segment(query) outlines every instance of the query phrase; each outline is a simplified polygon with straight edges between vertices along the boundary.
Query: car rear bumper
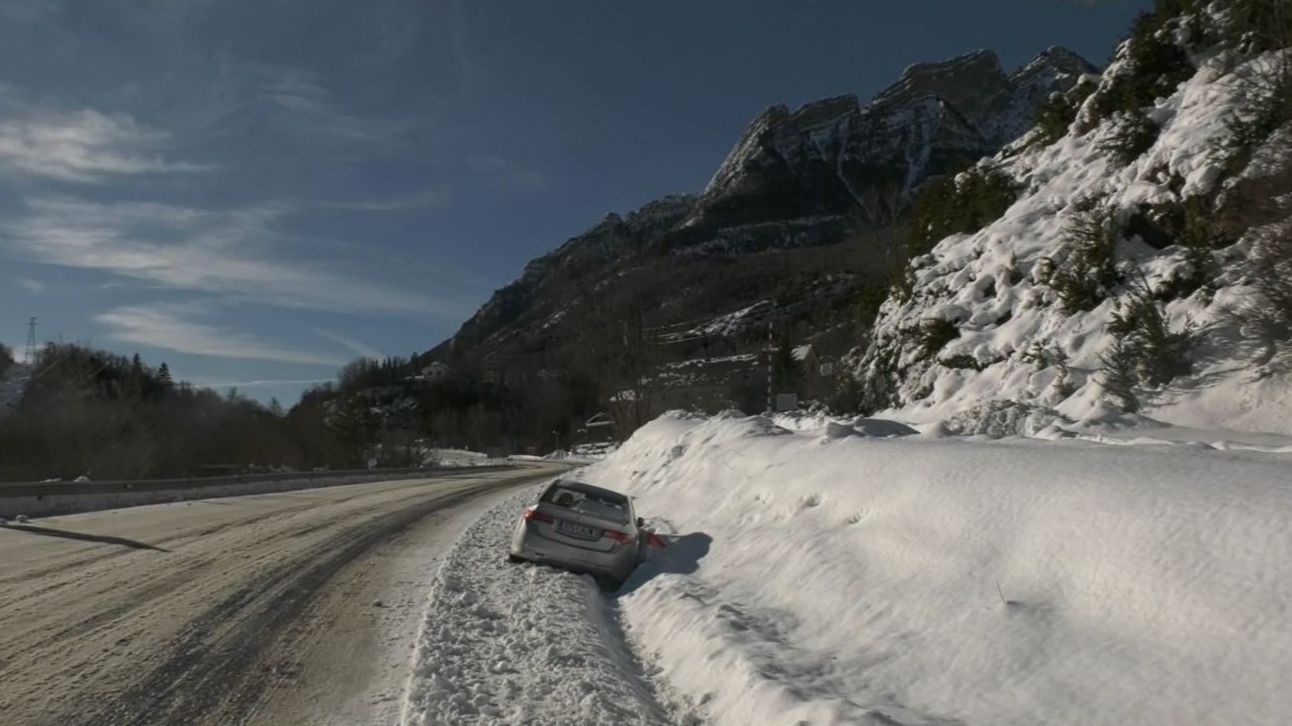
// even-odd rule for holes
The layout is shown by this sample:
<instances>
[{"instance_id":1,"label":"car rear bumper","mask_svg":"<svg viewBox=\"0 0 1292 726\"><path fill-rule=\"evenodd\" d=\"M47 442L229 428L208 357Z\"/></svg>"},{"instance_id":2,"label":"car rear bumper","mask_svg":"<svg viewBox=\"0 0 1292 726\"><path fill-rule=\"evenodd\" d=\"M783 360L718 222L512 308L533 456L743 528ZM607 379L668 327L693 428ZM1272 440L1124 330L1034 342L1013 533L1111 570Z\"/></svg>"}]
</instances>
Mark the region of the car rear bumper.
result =
<instances>
[{"instance_id":1,"label":"car rear bumper","mask_svg":"<svg viewBox=\"0 0 1292 726\"><path fill-rule=\"evenodd\" d=\"M607 552L587 550L545 538L527 529L522 522L514 534L510 551L512 555L523 559L557 566L574 571L622 580L630 574L637 563L636 547L623 547Z\"/></svg>"}]
</instances>

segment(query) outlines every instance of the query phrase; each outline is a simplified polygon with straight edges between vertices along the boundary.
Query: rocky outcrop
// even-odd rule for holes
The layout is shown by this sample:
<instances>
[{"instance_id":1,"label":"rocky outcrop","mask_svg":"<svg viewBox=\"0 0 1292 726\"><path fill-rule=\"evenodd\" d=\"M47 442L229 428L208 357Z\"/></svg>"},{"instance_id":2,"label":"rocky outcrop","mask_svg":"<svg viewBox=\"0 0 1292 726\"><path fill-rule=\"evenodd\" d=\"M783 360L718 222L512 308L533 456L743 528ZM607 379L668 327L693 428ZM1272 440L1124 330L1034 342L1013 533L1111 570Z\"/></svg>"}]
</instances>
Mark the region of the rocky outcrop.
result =
<instances>
[{"instance_id":1,"label":"rocky outcrop","mask_svg":"<svg viewBox=\"0 0 1292 726\"><path fill-rule=\"evenodd\" d=\"M887 223L908 202L912 190L930 176L994 152L1029 129L1035 109L1053 93L1067 90L1094 67L1067 49L1051 48L1008 75L994 52L977 51L942 62L917 64L907 68L899 79L863 107L854 96L842 96L812 103L792 112L782 105L769 108L752 122L706 188L686 225L700 230L809 215L829 215L859 211L865 221L877 226Z\"/></svg>"}]
</instances>

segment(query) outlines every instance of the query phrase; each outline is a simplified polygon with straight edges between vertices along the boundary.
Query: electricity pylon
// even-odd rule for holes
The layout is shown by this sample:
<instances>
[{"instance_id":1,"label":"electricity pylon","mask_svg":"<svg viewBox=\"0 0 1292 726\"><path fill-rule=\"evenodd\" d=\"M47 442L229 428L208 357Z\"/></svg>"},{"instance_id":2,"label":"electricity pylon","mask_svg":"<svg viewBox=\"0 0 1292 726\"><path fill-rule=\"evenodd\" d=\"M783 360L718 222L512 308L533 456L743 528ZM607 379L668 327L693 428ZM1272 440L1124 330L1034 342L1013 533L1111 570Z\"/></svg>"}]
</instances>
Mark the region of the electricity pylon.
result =
<instances>
[{"instance_id":1,"label":"electricity pylon","mask_svg":"<svg viewBox=\"0 0 1292 726\"><path fill-rule=\"evenodd\" d=\"M25 357L25 362L28 364L34 363L37 351L37 327L38 325L37 318L33 316L29 318Z\"/></svg>"}]
</instances>

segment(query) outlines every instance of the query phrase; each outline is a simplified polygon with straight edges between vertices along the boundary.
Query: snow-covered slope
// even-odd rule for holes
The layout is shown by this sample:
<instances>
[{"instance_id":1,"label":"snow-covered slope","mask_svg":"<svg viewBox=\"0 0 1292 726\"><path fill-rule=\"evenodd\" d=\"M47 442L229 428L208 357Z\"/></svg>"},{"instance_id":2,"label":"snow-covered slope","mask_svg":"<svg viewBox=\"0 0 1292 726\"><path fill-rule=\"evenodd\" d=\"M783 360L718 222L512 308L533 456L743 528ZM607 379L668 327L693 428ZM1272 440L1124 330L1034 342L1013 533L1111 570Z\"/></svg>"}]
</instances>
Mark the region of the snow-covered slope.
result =
<instances>
[{"instance_id":1,"label":"snow-covered slope","mask_svg":"<svg viewBox=\"0 0 1292 726\"><path fill-rule=\"evenodd\" d=\"M1277 724L1292 710L1285 674L1292 671L1292 529L1289 453L1221 452L1190 445L1124 446L1019 439L995 442L908 436L888 439L848 436L843 427L791 433L759 418L696 419L671 414L646 426L609 459L580 473L580 478L634 494L638 510L680 543L640 569L616 598L619 620L642 659L709 723L1084 725ZM513 597L523 600L541 591L515 579ZM577 600L552 604L560 613L580 606Z\"/></svg>"},{"instance_id":2,"label":"snow-covered slope","mask_svg":"<svg viewBox=\"0 0 1292 726\"><path fill-rule=\"evenodd\" d=\"M1247 343L1227 313L1251 299L1248 258L1252 241L1247 237L1194 254L1159 230L1162 215L1181 215L1192 204L1201 218L1213 215L1237 177L1230 168L1233 119L1250 105L1251 79L1275 61L1272 53L1247 58L1231 50L1191 48L1197 73L1145 110L1151 144L1131 159L1120 158L1114 147L1126 136L1125 119L1117 116L1095 123L1095 95L1089 98L1066 135L1053 144L1040 143L1037 130L978 166L978 173L990 170L1010 180L1019 190L1018 199L1001 217L976 233L949 236L911 263L909 295L892 297L880 312L869 349L857 366L857 376L873 395L872 405L897 407L911 420L938 420L998 400L1051 409L1078 421L1107 421L1117 415L1100 369L1116 338L1108 329L1142 284L1156 300L1172 333L1190 332L1192 371L1165 384L1143 385L1138 394L1144 415L1182 425L1292 433L1292 383ZM1099 293L1102 299L1084 311L1065 304L1055 271L1074 270L1080 257L1069 231L1093 216L1116 234L1117 283ZM1101 92L1129 72L1126 45L1100 81ZM1275 173L1277 163L1249 167L1247 176ZM1200 265L1207 267L1204 284L1187 286L1181 282L1198 276ZM1270 151L1269 143L1253 154L1258 161Z\"/></svg>"}]
</instances>

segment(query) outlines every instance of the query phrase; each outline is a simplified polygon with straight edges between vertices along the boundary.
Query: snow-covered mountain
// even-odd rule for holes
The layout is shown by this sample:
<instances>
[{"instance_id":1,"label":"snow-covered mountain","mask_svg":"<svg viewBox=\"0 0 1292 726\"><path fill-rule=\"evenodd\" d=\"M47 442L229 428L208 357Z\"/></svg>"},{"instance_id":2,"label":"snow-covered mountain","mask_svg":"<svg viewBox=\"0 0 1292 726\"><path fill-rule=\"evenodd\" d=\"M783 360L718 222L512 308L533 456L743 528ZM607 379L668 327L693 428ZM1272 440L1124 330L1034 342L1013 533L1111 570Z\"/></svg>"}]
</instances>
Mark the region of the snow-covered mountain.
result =
<instances>
[{"instance_id":1,"label":"snow-covered mountain","mask_svg":"<svg viewBox=\"0 0 1292 726\"><path fill-rule=\"evenodd\" d=\"M1039 127L957 178L954 205L973 193L975 178L1005 179L1017 195L1013 205L979 230L948 236L911 261L906 285L882 307L869 348L855 368L873 408L900 407L919 420L944 419L977 408L1038 427L1060 418L1105 422L1135 411L1183 425L1292 432L1292 390L1270 347L1255 341L1249 329L1260 271L1252 262L1254 249L1270 224L1287 219L1288 207L1258 215L1253 209L1290 191L1289 124L1278 129L1280 97L1268 90L1279 72L1278 55L1223 42L1226 18L1213 12L1140 27L1096 84L1070 95L1071 121L1052 143ZM1026 88L1033 73L1025 68L1015 75Z\"/></svg>"},{"instance_id":2,"label":"snow-covered mountain","mask_svg":"<svg viewBox=\"0 0 1292 726\"><path fill-rule=\"evenodd\" d=\"M999 92L974 118L984 136L999 148L1017 139L1034 126L1036 109L1050 98L1053 93L1071 88L1084 75L1096 73L1097 69L1080 56L1065 48L1050 47L1028 63L1009 74L1007 87Z\"/></svg>"},{"instance_id":3,"label":"snow-covered mountain","mask_svg":"<svg viewBox=\"0 0 1292 726\"><path fill-rule=\"evenodd\" d=\"M687 224L747 222L782 216L834 213L859 205L871 224L882 224L899 210L916 184L955 165L993 152L1030 128L1036 108L1054 93L1070 89L1082 75L1096 70L1089 63L1066 49L1051 48L1008 75L994 52L981 50L940 62L910 65L896 82L863 106L851 95L810 103L793 112L784 106L771 106L752 122L712 179Z\"/></svg>"},{"instance_id":4,"label":"snow-covered mountain","mask_svg":"<svg viewBox=\"0 0 1292 726\"><path fill-rule=\"evenodd\" d=\"M627 215L612 215L548 255L529 262L521 278L498 291L451 339L430 352L432 357L513 358L551 349L570 337L563 327L572 290L604 289L611 281L619 296L646 298L667 279L674 287L656 322L668 323L742 309L771 297L796 297L817 286L804 261L788 256L775 262L775 276L756 255L763 252L797 250L834 245L849 239L860 225L878 229L892 224L907 207L912 189L930 176L994 152L1022 131L1049 94L1067 90L1093 67L1070 51L1051 48L1009 74L992 51L979 51L938 63L917 64L906 69L899 80L864 106L852 95L812 102L795 111L774 105L754 119L701 194L666 197ZM838 276L852 282L831 287L838 300L822 300L822 306L839 305L860 286L883 276L875 266L865 269L837 269ZM712 284L715 272L731 283L721 289Z\"/></svg>"}]
</instances>

